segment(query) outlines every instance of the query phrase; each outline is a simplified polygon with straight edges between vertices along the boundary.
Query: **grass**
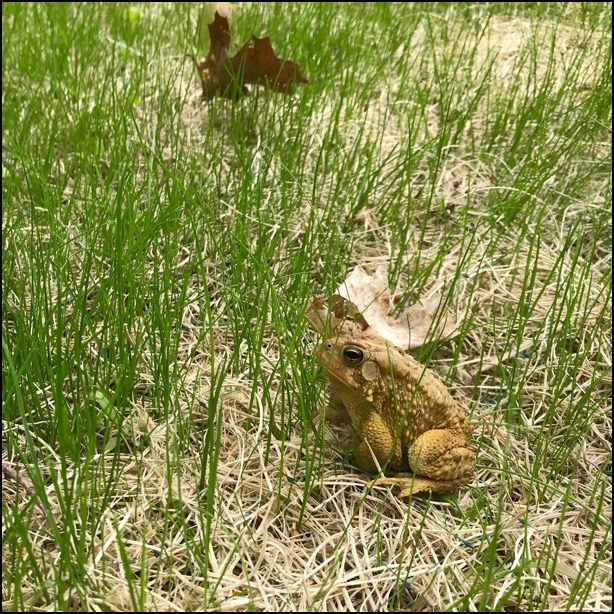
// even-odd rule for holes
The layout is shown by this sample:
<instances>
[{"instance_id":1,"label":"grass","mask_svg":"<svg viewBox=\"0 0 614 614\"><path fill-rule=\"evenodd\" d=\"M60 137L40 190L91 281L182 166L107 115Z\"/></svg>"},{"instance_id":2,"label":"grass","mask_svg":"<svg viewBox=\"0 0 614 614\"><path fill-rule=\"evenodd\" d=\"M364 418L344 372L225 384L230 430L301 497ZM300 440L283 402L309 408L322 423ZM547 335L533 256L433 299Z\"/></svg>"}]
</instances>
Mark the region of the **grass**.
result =
<instances>
[{"instance_id":1,"label":"grass","mask_svg":"<svg viewBox=\"0 0 614 614\"><path fill-rule=\"evenodd\" d=\"M2 389L3 523L3 610L344 610L611 611L611 249L611 5L607 3L441 3L257 3L234 6L231 52L252 36L268 34L279 56L297 61L310 81L289 98L260 89L239 102L202 100L194 68L183 56L195 46L200 5L188 3L3 3L3 130ZM454 396L471 409L478 469L473 482L455 495L400 501L381 487L371 490L337 445L336 432L310 418L325 396L324 380L309 352L316 338L302 316L310 294L331 294L358 263L369 270L388 264L390 286L408 302L438 294L462 324L457 338L421 347L417 355L446 380Z\"/></svg>"}]
</instances>

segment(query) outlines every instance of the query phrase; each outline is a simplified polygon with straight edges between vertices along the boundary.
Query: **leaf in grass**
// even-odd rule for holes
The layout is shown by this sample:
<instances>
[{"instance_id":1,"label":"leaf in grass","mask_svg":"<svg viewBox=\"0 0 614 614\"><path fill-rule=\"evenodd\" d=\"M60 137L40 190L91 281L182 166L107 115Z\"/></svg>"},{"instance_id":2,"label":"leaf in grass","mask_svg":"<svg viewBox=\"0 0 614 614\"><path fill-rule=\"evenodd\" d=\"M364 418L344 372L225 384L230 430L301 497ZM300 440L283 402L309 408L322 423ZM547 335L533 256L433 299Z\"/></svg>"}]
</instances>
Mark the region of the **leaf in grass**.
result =
<instances>
[{"instance_id":1,"label":"leaf in grass","mask_svg":"<svg viewBox=\"0 0 614 614\"><path fill-rule=\"evenodd\" d=\"M436 297L420 300L401 311L397 317L391 317L390 312L394 304L388 286L388 276L387 267L379 266L374 275L370 275L361 267L356 267L339 287L337 293L355 305L361 313L371 329L401 348L413 350L424 344L427 338L447 338L457 332L457 322L451 314L442 314L436 321L435 317L438 310L440 299Z\"/></svg>"},{"instance_id":2,"label":"leaf in grass","mask_svg":"<svg viewBox=\"0 0 614 614\"><path fill-rule=\"evenodd\" d=\"M209 26L215 19L216 12L229 21L232 16L232 4L225 2L205 2L200 13L198 20L196 42L198 51L202 51L209 47L211 43L209 32Z\"/></svg>"},{"instance_id":3,"label":"leaf in grass","mask_svg":"<svg viewBox=\"0 0 614 614\"><path fill-rule=\"evenodd\" d=\"M307 81L301 72L297 63L280 59L276 56L271 44L269 37L262 38L252 37L252 43L246 43L231 60L233 73L239 77L239 82L245 84L256 84L269 87L280 93L292 93L292 87L294 83L306 83Z\"/></svg>"},{"instance_id":4,"label":"leaf in grass","mask_svg":"<svg viewBox=\"0 0 614 614\"><path fill-rule=\"evenodd\" d=\"M108 440L105 445L104 449L104 453L107 453L114 450L117 446L120 439L116 436L111 436Z\"/></svg>"},{"instance_id":5,"label":"leaf in grass","mask_svg":"<svg viewBox=\"0 0 614 614\"><path fill-rule=\"evenodd\" d=\"M241 48L232 59L229 55L231 36L227 17L216 10L213 22L208 25L210 40L210 51L204 60L200 60L196 56L187 54L193 61L199 73L204 97L209 99L218 94L229 96L248 93L245 84L262 85L282 93L291 93L293 84L307 82L296 62L282 60L276 56L268 36L262 39L255 37Z\"/></svg>"},{"instance_id":6,"label":"leaf in grass","mask_svg":"<svg viewBox=\"0 0 614 614\"><path fill-rule=\"evenodd\" d=\"M132 27L139 21L141 16L141 12L135 7L131 7L126 9L122 12L122 16Z\"/></svg>"},{"instance_id":7,"label":"leaf in grass","mask_svg":"<svg viewBox=\"0 0 614 614\"><path fill-rule=\"evenodd\" d=\"M90 394L90 399L95 402L99 406L102 415L106 416L110 421L114 423L118 421L118 414L113 405L112 401L100 390L96 390L94 393Z\"/></svg>"}]
</instances>

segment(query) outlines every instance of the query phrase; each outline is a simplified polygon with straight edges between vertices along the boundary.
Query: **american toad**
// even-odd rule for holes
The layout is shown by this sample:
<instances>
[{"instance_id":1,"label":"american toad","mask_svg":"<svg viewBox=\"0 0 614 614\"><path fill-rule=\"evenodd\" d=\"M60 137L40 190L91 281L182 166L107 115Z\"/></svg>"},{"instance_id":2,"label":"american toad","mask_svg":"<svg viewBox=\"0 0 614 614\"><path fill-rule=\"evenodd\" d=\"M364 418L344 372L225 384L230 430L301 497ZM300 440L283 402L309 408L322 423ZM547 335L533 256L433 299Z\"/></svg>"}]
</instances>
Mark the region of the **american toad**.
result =
<instances>
[{"instance_id":1,"label":"american toad","mask_svg":"<svg viewBox=\"0 0 614 614\"><path fill-rule=\"evenodd\" d=\"M350 320L333 317L333 325L326 332L331 336L315 348L314 355L328 372L331 386L329 403L325 410L328 421L350 423L355 431L353 454L355 464L368 473L378 473L381 467L398 472L396 476L377 479L374 483L380 485L397 485L400 489L399 498L426 491L443 492L455 489L471 480L475 469L475 456L468 448L473 430L464 412L455 402L444 385L429 369L373 331ZM309 316L316 329L323 332L326 328L312 310Z\"/></svg>"}]
</instances>

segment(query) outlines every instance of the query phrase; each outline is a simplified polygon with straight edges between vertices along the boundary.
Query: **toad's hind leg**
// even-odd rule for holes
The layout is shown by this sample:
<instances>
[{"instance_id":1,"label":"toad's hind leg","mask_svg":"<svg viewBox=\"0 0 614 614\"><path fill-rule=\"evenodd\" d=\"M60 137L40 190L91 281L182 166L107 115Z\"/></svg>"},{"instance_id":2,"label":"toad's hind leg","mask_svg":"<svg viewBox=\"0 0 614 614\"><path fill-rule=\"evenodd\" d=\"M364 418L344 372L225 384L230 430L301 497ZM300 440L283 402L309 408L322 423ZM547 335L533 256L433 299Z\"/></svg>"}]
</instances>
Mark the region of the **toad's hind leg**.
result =
<instances>
[{"instance_id":1,"label":"toad's hind leg","mask_svg":"<svg viewBox=\"0 0 614 614\"><path fill-rule=\"evenodd\" d=\"M368 486L396 486L400 490L395 494L399 498L403 498L418 494L427 492L442 493L451 491L457 489L459 484L455 482L433 480L412 474L406 473L400 473L392 477L385 477L379 478L371 482Z\"/></svg>"},{"instance_id":2,"label":"toad's hind leg","mask_svg":"<svg viewBox=\"0 0 614 614\"><path fill-rule=\"evenodd\" d=\"M397 496L401 498L414 494L430 491L440 493L454 490L470 480L475 470L475 456L468 448L469 438L465 432L448 429L438 429L425 432L409 447L407 456L411 468L416 474L398 474L394 477L375 480L372 484L385 486L390 485L397 486L400 490Z\"/></svg>"},{"instance_id":3,"label":"toad's hind leg","mask_svg":"<svg viewBox=\"0 0 614 614\"><path fill-rule=\"evenodd\" d=\"M458 487L470 480L475 470L475 457L473 453L468 447L470 440L466 432L449 429L436 429L427 431L418 437L408 450L407 456L410 468L418 475L437 481L455 483Z\"/></svg>"}]
</instances>

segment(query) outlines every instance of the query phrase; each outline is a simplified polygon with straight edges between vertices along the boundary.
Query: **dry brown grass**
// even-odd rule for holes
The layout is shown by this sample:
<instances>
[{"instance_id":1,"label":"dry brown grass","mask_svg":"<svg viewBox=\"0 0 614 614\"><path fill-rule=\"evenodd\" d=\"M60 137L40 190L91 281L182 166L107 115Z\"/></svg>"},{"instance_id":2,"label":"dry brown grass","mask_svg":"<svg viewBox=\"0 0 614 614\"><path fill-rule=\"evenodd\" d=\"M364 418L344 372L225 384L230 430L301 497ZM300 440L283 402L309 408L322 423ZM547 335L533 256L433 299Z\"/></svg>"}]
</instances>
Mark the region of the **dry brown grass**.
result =
<instances>
[{"instance_id":1,"label":"dry brown grass","mask_svg":"<svg viewBox=\"0 0 614 614\"><path fill-rule=\"evenodd\" d=\"M561 475L550 485L547 464L540 476L531 476L536 450L531 447L534 433L507 428L504 417L490 412L487 398L502 384L494 367L505 361L495 355L496 331L485 334L494 304L501 309L518 298L520 281L515 275L525 262L483 268L479 250L467 267L470 275L480 270L480 290L471 294L471 303L465 303L460 292L459 315L475 309L479 313L459 360L452 390L462 400L473 387L474 370L482 343L492 343L481 370L493 372L479 386L485 400L478 402L473 413L480 469L470 486L459 493L458 503L413 501L410 506L381 489L364 492L369 478L351 467L338 456L335 433L327 427L325 452L314 470L320 478L301 515L301 428L282 446L274 440L266 449L267 412L277 411L256 394L262 420L247 430L250 378L225 380L223 395L223 428L217 477L216 516L209 553L209 586L215 586L216 608L223 611L264 610L378 611L384 608L400 578L405 582L403 606L438 609L460 598L474 581L476 565L494 538L497 552L509 563L493 577L488 590L490 604L518 581L530 586L534 600L545 589L550 610L565 609L573 582L593 564L598 568L586 607L593 611L611 610L611 534L602 519L611 516L611 489L598 518L586 508L605 477L599 470L611 455L611 415L607 403L595 408L594 427L587 438L575 445L575 477L571 484ZM205 589L205 579L194 574L181 525L162 528L160 514L151 512L176 500L196 542L202 540L203 492L198 490L202 432L193 432L192 452L168 480L167 447L174 437L175 424L152 421L145 401L132 407L133 436L135 443L146 434L151 442L139 459L125 453L116 495L105 515L104 541L91 534L94 543L88 604L92 608L129 610L131 604L112 518L114 514L135 573L145 565L151 582L146 601L152 610L181 610L200 607ZM548 381L549 365L558 358L537 351L531 356L523 416L539 430L544 406L552 402ZM206 353L193 354L195 333L185 332L182 347L186 362L185 390L197 389L196 398L209 399L210 366ZM48 539L43 514L36 508L31 528L33 542L51 575L55 553ZM483 497L498 516L467 521L462 518ZM530 345L543 333L539 314L526 328L524 337ZM538 260L538 280L552 268L556 245ZM594 369L607 369L612 356L596 355L593 365L585 365L587 384ZM202 425L187 397L181 404L185 419L193 417L195 426ZM534 555L550 551L540 567L524 562L528 551ZM561 400L559 419L548 428L564 431L564 412L571 409ZM537 310L547 315L551 297L546 286ZM93 479L105 480L105 462L92 465ZM53 490L46 492L56 518L61 517ZM432 362L435 369L445 371L446 359ZM550 494L546 498L536 495L546 484ZM588 290L587 298L597 298L597 288ZM11 484L4 482L5 496L11 496ZM522 611L528 603L508 604ZM145 373L142 384L145 388L152 378ZM450 267L457 255L449 254ZM436 244L436 228L430 238Z\"/></svg>"},{"instance_id":2,"label":"dry brown grass","mask_svg":"<svg viewBox=\"0 0 614 614\"><path fill-rule=\"evenodd\" d=\"M131 609L130 591L117 538L118 530L135 574L145 569L146 604L150 610L179 611L201 608L208 591L216 593L210 608L220 611L379 611L387 608L395 591L400 589L400 610L435 611L454 606L482 580L490 608L512 587L524 585L526 598L505 605L520 612L543 600L551 611L566 609L579 576L594 568L595 574L584 611L612 611L611 535L611 485L601 469L611 456L611 415L608 392L611 388L611 336L584 350L591 358L572 376L577 386L588 389L594 372L607 373L592 402L593 424L587 437L575 443L568 467L575 477L571 482L546 464L538 475L534 475L536 432L543 427L565 435L565 413L573 410L561 396L555 421L544 425L545 408L553 403L550 376L560 357L542 341L558 324L550 319L561 278L548 276L556 266L561 276L573 268L571 253L557 266L567 230L552 218L547 249L531 257L528 232L519 248L515 237L500 239L498 253L512 255L498 263L487 257L491 237L476 223L475 245L454 305L459 321L473 312L475 319L448 382L461 403L470 404L478 369L482 373L472 415L479 468L472 483L458 493L458 501L414 499L409 506L381 488L365 490L369 478L350 466L338 450L338 433L327 425L321 453L314 433L309 434L318 484L303 502L304 453L302 424L297 424L290 440L266 442L270 414L279 415L281 407L270 407L248 372L225 379L222 391L221 449L216 477L216 499L206 578L199 575L190 559L194 543L204 543L204 491L198 487L206 411L191 400L210 398L211 368L209 352L200 346L197 300L186 310L180 351L185 397L177 400L180 410L172 422L155 422L145 394L130 408L131 437L135 443L145 436L150 441L138 459L127 452L120 457L121 476L100 527L79 526L93 543L88 593L74 602L97 611L122 611ZM450 206L467 203L467 175L471 175L470 211L477 221L482 216L481 201L489 191L510 189L494 183L489 165L460 151L448 157L435 190ZM504 318L519 300L525 270L537 272L533 295L541 294L532 318L525 326L519 351L534 348L530 356L520 360L515 352L501 358L497 348L510 322ZM390 259L390 227L378 227L367 211L357 222L355 261L371 270ZM504 386L501 369L518 360L527 374L523 407L518 408L527 427L510 426L505 420L506 399L492 412L491 397ZM505 81L507 68L530 30L528 23L500 21L481 49L486 59L490 43L497 43L496 78ZM178 92L188 94L182 113L188 149L201 143L204 112L194 77L178 82ZM48 518L35 507L29 537L50 581L57 553L48 536ZM426 263L437 254L443 219L432 219L423 238L409 237L407 256L420 251ZM180 465L168 467L168 449L177 436L177 421L192 420L195 428ZM427 287L427 295L442 291L457 265L459 247L452 249ZM383 128L381 159L405 139L395 115ZM583 305L577 305L570 331L580 345L588 341L585 328L595 323L593 314L582 324ZM383 91L365 111L375 133L380 129L387 99ZM567 211L568 220L597 205L607 186L595 185L594 193ZM584 302L595 315L604 309L600 285L586 283ZM109 465L101 455L90 467L92 482L108 480ZM28 489L26 483L3 481L3 496L11 500ZM327 108L313 123L314 151L326 130ZM146 353L142 358L142 391L154 382ZM438 353L430 366L444 375L453 359ZM55 520L61 517L56 494L51 486L46 493ZM611 253L588 265L605 274L611 265ZM263 350L274 365L278 348L272 334ZM491 577L480 579L483 559L495 556ZM229 354L228 339L220 327L216 353ZM471 612L482 608L476 594L464 606ZM344 126L349 148L357 128L350 123ZM561 33L561 56L575 33ZM500 312L501 329L492 330L492 310ZM598 515L592 513L601 488L606 491ZM434 129L439 119L433 110L424 130ZM260 420L254 424L249 403L258 406ZM199 294L199 281L194 280L187 298ZM171 523L160 510L183 519ZM29 585L23 592L34 595L39 588ZM58 460L56 450L46 450L50 458ZM20 425L2 425L19 431Z\"/></svg>"}]
</instances>

